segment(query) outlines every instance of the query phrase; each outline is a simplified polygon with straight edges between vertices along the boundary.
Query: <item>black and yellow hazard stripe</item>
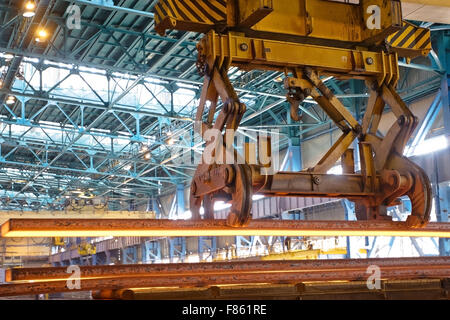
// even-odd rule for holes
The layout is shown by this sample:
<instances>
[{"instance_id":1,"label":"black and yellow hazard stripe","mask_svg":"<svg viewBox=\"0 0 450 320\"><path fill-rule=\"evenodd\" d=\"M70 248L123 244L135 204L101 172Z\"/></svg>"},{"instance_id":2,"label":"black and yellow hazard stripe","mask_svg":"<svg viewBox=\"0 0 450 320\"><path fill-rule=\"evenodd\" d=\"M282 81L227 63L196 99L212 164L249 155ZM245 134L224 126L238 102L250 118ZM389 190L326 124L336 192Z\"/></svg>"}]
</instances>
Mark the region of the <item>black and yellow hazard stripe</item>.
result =
<instances>
[{"instance_id":1,"label":"black and yellow hazard stripe","mask_svg":"<svg viewBox=\"0 0 450 320\"><path fill-rule=\"evenodd\" d=\"M416 51L421 52L431 50L431 37L430 30L426 28L422 28L406 22L403 22L403 28L396 33L387 38L387 42L392 48L405 51Z\"/></svg>"},{"instance_id":2,"label":"black and yellow hazard stripe","mask_svg":"<svg viewBox=\"0 0 450 320\"><path fill-rule=\"evenodd\" d=\"M155 7L155 21L157 26L168 18L185 23L202 24L213 25L221 21L227 20L227 0L159 0Z\"/></svg>"}]
</instances>

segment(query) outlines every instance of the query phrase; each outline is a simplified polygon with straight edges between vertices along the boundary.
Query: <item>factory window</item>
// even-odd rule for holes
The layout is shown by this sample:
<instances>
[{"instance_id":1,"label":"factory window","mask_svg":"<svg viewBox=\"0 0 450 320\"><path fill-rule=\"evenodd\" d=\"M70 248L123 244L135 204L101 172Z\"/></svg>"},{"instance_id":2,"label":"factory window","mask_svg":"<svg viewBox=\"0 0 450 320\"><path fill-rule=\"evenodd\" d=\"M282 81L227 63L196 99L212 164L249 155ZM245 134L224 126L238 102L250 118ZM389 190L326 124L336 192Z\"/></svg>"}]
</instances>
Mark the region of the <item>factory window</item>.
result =
<instances>
[{"instance_id":1,"label":"factory window","mask_svg":"<svg viewBox=\"0 0 450 320\"><path fill-rule=\"evenodd\" d=\"M342 175L343 173L343 169L341 165L338 165L333 167L329 170L328 170L327 174L338 175Z\"/></svg>"},{"instance_id":2,"label":"factory window","mask_svg":"<svg viewBox=\"0 0 450 320\"><path fill-rule=\"evenodd\" d=\"M427 139L418 144L414 146L414 145L407 147L404 153L405 156L419 156L428 154L447 149L450 145L449 140L445 135L442 135Z\"/></svg>"}]
</instances>

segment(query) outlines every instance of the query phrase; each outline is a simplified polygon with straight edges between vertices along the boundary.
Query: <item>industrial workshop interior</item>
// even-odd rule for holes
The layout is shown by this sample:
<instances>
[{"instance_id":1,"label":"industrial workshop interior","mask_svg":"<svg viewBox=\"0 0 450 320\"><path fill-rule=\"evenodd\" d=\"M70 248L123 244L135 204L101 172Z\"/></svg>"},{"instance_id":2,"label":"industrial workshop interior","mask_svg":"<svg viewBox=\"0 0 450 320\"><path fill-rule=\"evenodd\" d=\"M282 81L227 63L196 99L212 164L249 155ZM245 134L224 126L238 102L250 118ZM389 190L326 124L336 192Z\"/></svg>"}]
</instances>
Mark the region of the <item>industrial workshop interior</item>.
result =
<instances>
[{"instance_id":1,"label":"industrial workshop interior","mask_svg":"<svg viewBox=\"0 0 450 320\"><path fill-rule=\"evenodd\" d=\"M98 300L176 300L180 301L295 300L450 300L450 101L450 0L0 0L0 300ZM229 305L218 311L230 315L262 315L268 305ZM211 311L188 304L180 315L204 315Z\"/></svg>"}]
</instances>

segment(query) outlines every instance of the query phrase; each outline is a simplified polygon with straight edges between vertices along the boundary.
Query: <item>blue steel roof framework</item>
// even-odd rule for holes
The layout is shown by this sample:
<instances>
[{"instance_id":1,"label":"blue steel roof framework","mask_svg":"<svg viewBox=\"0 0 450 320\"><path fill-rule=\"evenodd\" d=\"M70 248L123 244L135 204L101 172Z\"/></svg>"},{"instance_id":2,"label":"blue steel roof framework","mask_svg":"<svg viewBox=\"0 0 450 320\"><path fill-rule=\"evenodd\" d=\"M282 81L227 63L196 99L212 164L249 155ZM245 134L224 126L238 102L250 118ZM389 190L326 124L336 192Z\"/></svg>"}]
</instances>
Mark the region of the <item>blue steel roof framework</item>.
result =
<instances>
[{"instance_id":1,"label":"blue steel roof framework","mask_svg":"<svg viewBox=\"0 0 450 320\"><path fill-rule=\"evenodd\" d=\"M174 192L173 185L188 182L195 167L174 165L170 158L175 154L199 149L189 138L192 134L192 124L202 81L195 68L196 54L195 46L201 34L172 31L162 37L155 32L152 12L156 1L119 0L112 7L101 2L41 0L37 2L36 16L29 18L21 17L22 1L2 1L0 5L0 65L2 72L0 138L1 146L0 206L4 208L35 208L48 205L56 207L64 201L64 197L79 189L90 190L92 194L129 199L155 197L161 192ZM298 136L307 139L330 130L331 120L311 101L306 101L302 107L304 121L300 124L291 123L279 73L258 71L244 72L232 68L230 75L242 99L249 107L242 126L249 129L276 128L282 130L282 147L287 145L289 137ZM413 86L400 86L400 91L407 102L439 90L441 74L439 59L431 54L429 65L401 63L404 76L413 68L429 73L429 79ZM327 83L352 111L363 112L366 95L357 81L339 81L329 78ZM66 24L66 9L73 3L81 8L81 29L69 29ZM34 37L38 28L45 28L50 36L47 41L35 42ZM148 146L151 152L151 160L146 159L142 145ZM15 104L6 104L8 96L15 96ZM177 139L174 147L168 144L171 137ZM443 25L439 32L448 32Z\"/></svg>"}]
</instances>

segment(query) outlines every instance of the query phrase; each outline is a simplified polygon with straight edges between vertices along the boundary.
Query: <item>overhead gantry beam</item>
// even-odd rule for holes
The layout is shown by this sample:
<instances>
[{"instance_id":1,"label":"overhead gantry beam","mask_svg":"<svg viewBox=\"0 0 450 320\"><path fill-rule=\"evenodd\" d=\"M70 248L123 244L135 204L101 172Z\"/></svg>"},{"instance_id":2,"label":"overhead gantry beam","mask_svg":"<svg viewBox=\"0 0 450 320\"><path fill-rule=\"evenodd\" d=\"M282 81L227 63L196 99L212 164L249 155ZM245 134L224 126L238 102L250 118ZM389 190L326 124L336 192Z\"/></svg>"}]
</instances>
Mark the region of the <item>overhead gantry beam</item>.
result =
<instances>
[{"instance_id":1,"label":"overhead gantry beam","mask_svg":"<svg viewBox=\"0 0 450 320\"><path fill-rule=\"evenodd\" d=\"M121 219L155 219L155 212L135 211L112 211L105 209L97 209L92 206L86 206L79 210L70 209L64 210L49 210L27 211L13 211L15 210L0 211L0 224L4 223L11 219L31 219L35 218L44 219Z\"/></svg>"},{"instance_id":2,"label":"overhead gantry beam","mask_svg":"<svg viewBox=\"0 0 450 320\"><path fill-rule=\"evenodd\" d=\"M450 238L450 223L429 223L426 227L418 229L407 228L404 222L392 221L305 221L252 220L248 226L238 228L228 227L225 220L202 220L198 221L186 220L148 220L136 219L132 220L120 219L60 219L56 220L48 219L12 219L2 225L1 230L1 237L92 237L115 236L119 237L132 236L152 237L213 236L322 236L388 236L411 237L431 237Z\"/></svg>"},{"instance_id":3,"label":"overhead gantry beam","mask_svg":"<svg viewBox=\"0 0 450 320\"><path fill-rule=\"evenodd\" d=\"M433 22L436 23L450 23L450 2L441 0L402 0L403 16L404 19Z\"/></svg>"},{"instance_id":4,"label":"overhead gantry beam","mask_svg":"<svg viewBox=\"0 0 450 320\"><path fill-rule=\"evenodd\" d=\"M96 3L91 1L79 0L72 1L66 0L66 2L74 3L75 4L79 5L83 5L95 7L100 9L109 10L116 12L124 13L128 14L150 18L154 19L154 15L153 13L135 9L123 7L121 6L109 5L102 3Z\"/></svg>"}]
</instances>

